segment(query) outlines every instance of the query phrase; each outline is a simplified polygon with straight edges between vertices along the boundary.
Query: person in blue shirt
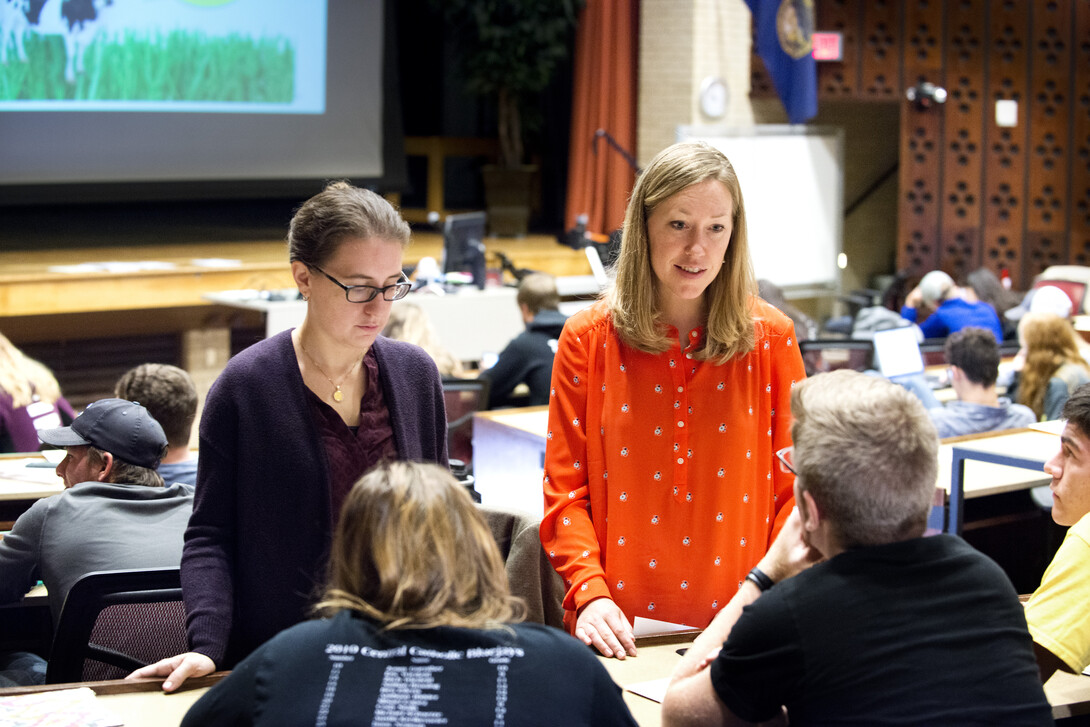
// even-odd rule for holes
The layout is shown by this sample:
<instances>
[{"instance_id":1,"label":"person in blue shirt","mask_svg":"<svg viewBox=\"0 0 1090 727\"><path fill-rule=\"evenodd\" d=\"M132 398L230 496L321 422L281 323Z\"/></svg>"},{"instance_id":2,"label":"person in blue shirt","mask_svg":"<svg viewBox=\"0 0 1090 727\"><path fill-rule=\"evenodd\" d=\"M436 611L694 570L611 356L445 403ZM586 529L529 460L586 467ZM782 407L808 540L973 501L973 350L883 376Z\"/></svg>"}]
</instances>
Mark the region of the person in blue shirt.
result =
<instances>
[{"instance_id":1,"label":"person in blue shirt","mask_svg":"<svg viewBox=\"0 0 1090 727\"><path fill-rule=\"evenodd\" d=\"M998 341L1003 340L1002 324L992 304L977 300L973 294L956 286L952 278L942 271L933 271L924 275L917 287L906 296L905 303L901 310L901 316L907 320L918 324L925 338L941 338L969 326L981 327L990 330ZM924 305L934 310L923 322L918 322L918 309Z\"/></svg>"}]
</instances>

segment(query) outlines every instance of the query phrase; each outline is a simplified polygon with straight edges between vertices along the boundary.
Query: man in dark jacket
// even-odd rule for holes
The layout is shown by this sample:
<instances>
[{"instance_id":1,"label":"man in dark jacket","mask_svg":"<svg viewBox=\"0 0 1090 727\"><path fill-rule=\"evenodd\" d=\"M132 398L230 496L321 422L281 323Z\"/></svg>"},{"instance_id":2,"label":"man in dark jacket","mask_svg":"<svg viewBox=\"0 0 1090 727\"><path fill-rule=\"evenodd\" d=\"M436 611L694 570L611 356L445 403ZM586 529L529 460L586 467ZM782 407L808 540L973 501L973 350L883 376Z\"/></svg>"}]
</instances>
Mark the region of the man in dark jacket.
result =
<instances>
[{"instance_id":1,"label":"man in dark jacket","mask_svg":"<svg viewBox=\"0 0 1090 727\"><path fill-rule=\"evenodd\" d=\"M489 407L544 405L548 403L552 366L558 339L567 317L558 311L559 297L554 277L543 273L532 273L521 280L516 298L526 329L506 346L494 366L480 374L480 378L490 380ZM520 383L525 383L529 389L529 397L513 397L512 393Z\"/></svg>"}]
</instances>

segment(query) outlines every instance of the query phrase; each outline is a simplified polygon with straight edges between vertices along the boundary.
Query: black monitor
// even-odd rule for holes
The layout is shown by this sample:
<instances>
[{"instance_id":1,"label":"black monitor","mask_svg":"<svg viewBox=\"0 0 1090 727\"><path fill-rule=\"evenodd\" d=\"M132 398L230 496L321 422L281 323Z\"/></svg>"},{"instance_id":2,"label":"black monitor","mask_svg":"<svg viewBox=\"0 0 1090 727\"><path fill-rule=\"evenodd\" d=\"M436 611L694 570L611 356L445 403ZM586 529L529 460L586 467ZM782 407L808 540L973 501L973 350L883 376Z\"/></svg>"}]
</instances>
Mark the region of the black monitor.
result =
<instances>
[{"instance_id":1,"label":"black monitor","mask_svg":"<svg viewBox=\"0 0 1090 727\"><path fill-rule=\"evenodd\" d=\"M450 214L445 218L442 272L445 274L453 272L467 272L471 274L473 282L477 287L483 289L486 281L485 266L485 249L483 241L486 232L487 216L484 211L458 214Z\"/></svg>"}]
</instances>

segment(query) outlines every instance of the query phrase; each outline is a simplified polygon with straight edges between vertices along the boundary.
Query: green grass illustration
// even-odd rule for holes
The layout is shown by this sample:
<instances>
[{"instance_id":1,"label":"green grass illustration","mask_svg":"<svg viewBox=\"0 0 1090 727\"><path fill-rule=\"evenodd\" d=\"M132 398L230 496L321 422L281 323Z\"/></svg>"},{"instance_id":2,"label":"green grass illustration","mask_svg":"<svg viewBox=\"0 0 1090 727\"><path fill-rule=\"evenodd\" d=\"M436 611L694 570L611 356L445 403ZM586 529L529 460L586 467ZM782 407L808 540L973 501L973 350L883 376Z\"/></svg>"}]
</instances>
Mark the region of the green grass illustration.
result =
<instances>
[{"instance_id":1,"label":"green grass illustration","mask_svg":"<svg viewBox=\"0 0 1090 727\"><path fill-rule=\"evenodd\" d=\"M197 33L176 31L157 39L126 33L123 41L98 38L87 48L84 57L85 72L71 85L64 80L66 56L63 39L59 36L40 36L30 33L25 42L29 62L21 63L10 52L7 65L0 67L0 101L36 100L214 102L261 103L291 103L294 96L294 48L284 39L251 39L238 36L210 37Z\"/></svg>"}]
</instances>

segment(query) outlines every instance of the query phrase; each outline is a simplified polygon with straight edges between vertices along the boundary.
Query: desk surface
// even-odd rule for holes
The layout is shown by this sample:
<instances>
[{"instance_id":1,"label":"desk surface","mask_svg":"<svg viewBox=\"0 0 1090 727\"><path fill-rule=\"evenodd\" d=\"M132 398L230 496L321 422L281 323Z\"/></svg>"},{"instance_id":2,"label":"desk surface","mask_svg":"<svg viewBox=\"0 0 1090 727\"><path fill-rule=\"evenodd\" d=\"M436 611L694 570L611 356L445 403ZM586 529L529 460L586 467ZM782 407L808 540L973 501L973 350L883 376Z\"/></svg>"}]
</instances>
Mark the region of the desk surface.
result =
<instances>
[{"instance_id":1,"label":"desk surface","mask_svg":"<svg viewBox=\"0 0 1090 727\"><path fill-rule=\"evenodd\" d=\"M193 703L228 672L218 672L208 676L189 680L184 690L170 694L163 693L160 687L162 679L119 680L0 689L0 698L22 695L39 694L65 689L88 687L96 693L95 701L114 716L120 718L125 727L177 727Z\"/></svg>"},{"instance_id":2,"label":"desk surface","mask_svg":"<svg viewBox=\"0 0 1090 727\"><path fill-rule=\"evenodd\" d=\"M45 467L26 467L29 462L45 462L44 457L37 453L0 454L0 501L30 501L60 493L64 490L63 480L55 474L55 466Z\"/></svg>"},{"instance_id":3,"label":"desk surface","mask_svg":"<svg viewBox=\"0 0 1090 727\"><path fill-rule=\"evenodd\" d=\"M939 471L937 485L949 491L951 484L953 447L991 453L997 453L1045 462L1059 450L1059 438L1055 434L1035 428L1028 428L951 438L942 441L940 447ZM1049 483L1052 479L1041 470L1033 470L978 461L966 461L964 495L968 499L1029 488Z\"/></svg>"}]
</instances>

